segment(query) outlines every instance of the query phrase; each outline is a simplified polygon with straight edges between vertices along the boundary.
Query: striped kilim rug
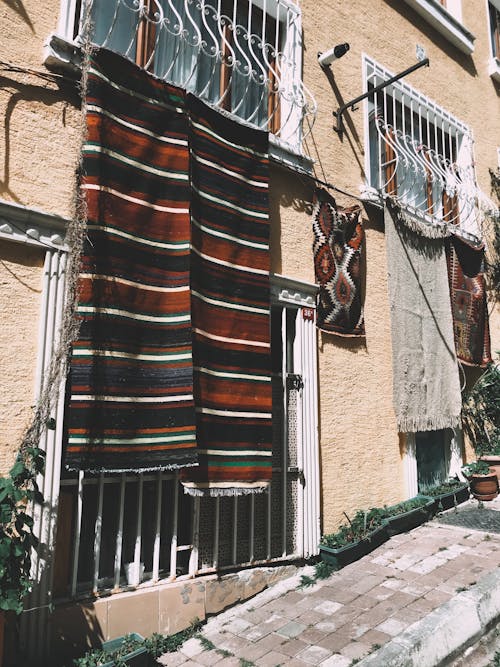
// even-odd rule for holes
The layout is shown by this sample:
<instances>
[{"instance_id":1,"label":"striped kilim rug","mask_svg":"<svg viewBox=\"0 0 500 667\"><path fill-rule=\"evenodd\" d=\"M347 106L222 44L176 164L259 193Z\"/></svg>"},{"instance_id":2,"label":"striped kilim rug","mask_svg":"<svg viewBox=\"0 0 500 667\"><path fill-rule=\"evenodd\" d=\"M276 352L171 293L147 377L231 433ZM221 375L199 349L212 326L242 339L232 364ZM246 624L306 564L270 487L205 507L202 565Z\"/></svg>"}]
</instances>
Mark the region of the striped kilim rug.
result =
<instances>
[{"instance_id":1,"label":"striped kilim rug","mask_svg":"<svg viewBox=\"0 0 500 667\"><path fill-rule=\"evenodd\" d=\"M83 152L83 188L88 206L88 235L84 249L77 314L81 321L80 335L72 350L69 407L66 421L68 432L65 463L68 468L95 471L134 471L183 467L196 463L195 418L193 397L189 274L190 227L189 212L189 159L184 92L152 77L124 58L100 49L91 58L86 102L88 135Z\"/></svg>"},{"instance_id":2,"label":"striped kilim rug","mask_svg":"<svg viewBox=\"0 0 500 667\"><path fill-rule=\"evenodd\" d=\"M225 117L189 94L192 197L191 202L192 247L191 268L194 382L196 407L199 467L183 471L183 481L186 491L194 495L232 495L256 492L267 489L271 478L272 409L270 343L269 228L268 201L268 133L245 127Z\"/></svg>"}]
</instances>

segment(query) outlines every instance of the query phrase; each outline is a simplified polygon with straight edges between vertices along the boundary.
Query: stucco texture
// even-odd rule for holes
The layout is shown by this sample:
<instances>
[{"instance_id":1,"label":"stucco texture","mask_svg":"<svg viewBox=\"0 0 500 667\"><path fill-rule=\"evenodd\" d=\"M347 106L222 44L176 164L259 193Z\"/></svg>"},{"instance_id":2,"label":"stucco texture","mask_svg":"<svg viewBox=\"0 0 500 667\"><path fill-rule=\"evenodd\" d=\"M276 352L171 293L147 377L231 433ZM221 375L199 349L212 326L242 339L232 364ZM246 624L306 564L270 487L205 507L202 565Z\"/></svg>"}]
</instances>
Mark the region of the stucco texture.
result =
<instances>
[{"instance_id":1,"label":"stucco texture","mask_svg":"<svg viewBox=\"0 0 500 667\"><path fill-rule=\"evenodd\" d=\"M409 83L471 127L475 140L474 149L478 184L490 196L490 181L488 169L497 166L497 146L500 139L500 112L499 89L487 75L487 62L490 56L487 29L486 2L463 1L463 24L477 37L473 56L466 56L451 45L403 2L392 0L374 3L369 0L342 2L304 0L301 4L304 41L304 81L318 102L318 115L312 134L305 141L306 150L315 161L315 170L318 176L355 195L365 180L364 103L345 117L346 131L342 137L333 131L333 111L363 92L362 54L367 54L389 70L400 72L416 62L416 44L424 46L432 66L415 71L408 79ZM366 338L357 340L321 333L318 338L319 360L320 442L322 510L322 531L329 532L344 519L343 512L352 513L355 509L399 501L407 496L403 471L404 437L397 432L392 404L392 367L385 242L381 213L366 205L363 212L366 233L365 274L366 287L365 306ZM271 194L280 204L279 222L273 229L274 270L291 277L313 281L312 239L310 215L312 188L290 176L286 179L276 178ZM350 44L350 51L324 72L318 65L317 54L345 41ZM498 309L491 319L493 350L500 348ZM339 205L351 205L355 200L333 191Z\"/></svg>"},{"instance_id":2,"label":"stucco texture","mask_svg":"<svg viewBox=\"0 0 500 667\"><path fill-rule=\"evenodd\" d=\"M76 165L79 155L81 119L76 82L68 80L49 81L36 73L49 74L43 64L43 44L50 33L55 31L60 4L58 0L40 3L35 0L26 0L21 3L0 3L0 20L2 27L2 60L15 65L22 71L12 71L4 65L0 70L0 116L3 120L0 135L0 198L52 213L67 216L71 214Z\"/></svg>"},{"instance_id":3,"label":"stucco texture","mask_svg":"<svg viewBox=\"0 0 500 667\"><path fill-rule=\"evenodd\" d=\"M0 474L5 474L13 463L23 433L31 418L34 399L34 378L37 354L37 333L42 283L43 253L39 250L17 244L0 241L0 300L2 317L0 331L0 348L2 352L2 380L0 384L0 401L2 406L0 436Z\"/></svg>"}]
</instances>

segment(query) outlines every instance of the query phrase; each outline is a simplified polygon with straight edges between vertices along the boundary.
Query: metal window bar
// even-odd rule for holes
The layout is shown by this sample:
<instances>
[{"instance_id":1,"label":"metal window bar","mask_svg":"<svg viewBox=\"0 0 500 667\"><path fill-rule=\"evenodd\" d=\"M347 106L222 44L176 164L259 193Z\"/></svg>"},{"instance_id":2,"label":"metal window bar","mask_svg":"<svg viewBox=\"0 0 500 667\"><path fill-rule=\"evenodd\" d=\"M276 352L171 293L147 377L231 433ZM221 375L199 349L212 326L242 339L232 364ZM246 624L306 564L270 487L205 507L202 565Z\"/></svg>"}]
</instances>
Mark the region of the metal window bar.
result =
<instances>
[{"instance_id":1,"label":"metal window bar","mask_svg":"<svg viewBox=\"0 0 500 667\"><path fill-rule=\"evenodd\" d=\"M276 137L299 152L302 140L310 132L316 116L317 106L313 96L303 84L301 74L302 45L300 10L295 0L146 0L84 0L72 5L73 12L79 12L80 36L84 30L83 22L88 10L93 28L92 40L101 46L115 50L161 78L193 92L206 101L230 112L251 125L270 130ZM67 20L63 27L67 36L72 36Z\"/></svg>"},{"instance_id":2,"label":"metal window bar","mask_svg":"<svg viewBox=\"0 0 500 667\"><path fill-rule=\"evenodd\" d=\"M481 211L477 201L482 198L476 184L472 158L472 136L467 126L400 79L381 91L376 91L369 102L369 132L376 132L378 148L375 154L372 147L370 159L376 161L378 154L377 181L369 184L379 192L396 197L401 205L430 224L452 223L458 225L464 235L476 241L481 235ZM366 86L374 88L393 75L366 57ZM373 179L374 169L373 163L369 171Z\"/></svg>"}]
</instances>

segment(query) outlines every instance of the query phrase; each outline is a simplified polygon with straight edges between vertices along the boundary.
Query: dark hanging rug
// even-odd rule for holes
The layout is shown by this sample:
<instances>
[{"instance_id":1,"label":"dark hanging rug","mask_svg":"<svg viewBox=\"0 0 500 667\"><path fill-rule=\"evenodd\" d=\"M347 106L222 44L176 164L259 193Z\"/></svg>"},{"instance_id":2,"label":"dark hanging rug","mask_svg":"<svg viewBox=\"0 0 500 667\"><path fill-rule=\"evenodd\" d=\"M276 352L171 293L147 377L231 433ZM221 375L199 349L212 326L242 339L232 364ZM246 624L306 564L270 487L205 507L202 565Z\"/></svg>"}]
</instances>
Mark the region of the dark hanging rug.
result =
<instances>
[{"instance_id":1,"label":"dark hanging rug","mask_svg":"<svg viewBox=\"0 0 500 667\"><path fill-rule=\"evenodd\" d=\"M344 209L338 208L334 199L324 189L317 189L314 196L313 225L314 238L313 247L316 281L319 285L317 312L317 327L324 331L345 336L361 336L365 335L361 286L361 259L365 237L361 219L361 210L359 206Z\"/></svg>"}]
</instances>

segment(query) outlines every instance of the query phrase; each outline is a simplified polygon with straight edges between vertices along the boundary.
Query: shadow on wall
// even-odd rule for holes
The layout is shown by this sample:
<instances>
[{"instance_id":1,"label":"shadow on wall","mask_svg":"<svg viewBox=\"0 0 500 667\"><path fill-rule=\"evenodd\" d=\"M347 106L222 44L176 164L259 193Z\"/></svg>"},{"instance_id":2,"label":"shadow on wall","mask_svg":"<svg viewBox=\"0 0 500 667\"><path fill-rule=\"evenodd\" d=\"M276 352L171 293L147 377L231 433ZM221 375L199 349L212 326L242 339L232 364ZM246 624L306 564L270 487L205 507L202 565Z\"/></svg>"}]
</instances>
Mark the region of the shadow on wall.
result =
<instances>
[{"instance_id":1,"label":"shadow on wall","mask_svg":"<svg viewBox=\"0 0 500 667\"><path fill-rule=\"evenodd\" d=\"M32 22L21 0L3 0L4 4L18 14L18 15L28 27L29 27L33 34L36 33Z\"/></svg>"},{"instance_id":2,"label":"shadow on wall","mask_svg":"<svg viewBox=\"0 0 500 667\"><path fill-rule=\"evenodd\" d=\"M422 17L407 4L403 3L399 0L386 0L387 4L391 7L393 11L397 12L418 30L429 38L437 48L441 49L446 55L449 58L456 61L472 77L477 77L478 73L471 56L464 53L452 44L437 31ZM388 39L393 39L392 34Z\"/></svg>"},{"instance_id":3,"label":"shadow on wall","mask_svg":"<svg viewBox=\"0 0 500 667\"><path fill-rule=\"evenodd\" d=\"M79 108L80 102L74 81L61 79L58 83L49 82L56 87L52 89L47 87L48 82L44 85L22 83L10 77L0 74L0 88L10 92L10 97L5 107L4 116L4 156L2 168L4 174L0 173L0 196L7 195L17 203L24 204L10 187L11 157L11 141L12 121L15 110L20 102L33 102L48 106L64 102ZM64 107L62 111L61 125L64 127L66 123L65 118L66 112ZM36 137L36 127L32 127L32 136Z\"/></svg>"}]
</instances>

